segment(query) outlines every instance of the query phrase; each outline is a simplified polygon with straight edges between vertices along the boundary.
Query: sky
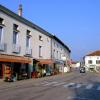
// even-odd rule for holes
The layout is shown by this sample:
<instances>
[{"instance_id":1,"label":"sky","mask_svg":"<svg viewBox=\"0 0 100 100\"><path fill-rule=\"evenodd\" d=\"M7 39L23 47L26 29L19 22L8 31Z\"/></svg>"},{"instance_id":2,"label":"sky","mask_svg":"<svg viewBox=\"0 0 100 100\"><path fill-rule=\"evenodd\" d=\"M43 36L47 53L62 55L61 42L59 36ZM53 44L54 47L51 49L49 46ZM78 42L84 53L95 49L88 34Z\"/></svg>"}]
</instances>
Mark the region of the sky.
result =
<instances>
[{"instance_id":1,"label":"sky","mask_svg":"<svg viewBox=\"0 0 100 100\"><path fill-rule=\"evenodd\" d=\"M20 3L23 5L23 17L27 19L32 22L41 27L50 33L54 34L55 35L60 39L70 48L71 52L71 58L76 61L81 60L82 60L83 57L89 53L98 50L100 50L100 10L100 0L0 0L0 4L6 7L12 11L16 13L18 13L18 7Z\"/></svg>"}]
</instances>

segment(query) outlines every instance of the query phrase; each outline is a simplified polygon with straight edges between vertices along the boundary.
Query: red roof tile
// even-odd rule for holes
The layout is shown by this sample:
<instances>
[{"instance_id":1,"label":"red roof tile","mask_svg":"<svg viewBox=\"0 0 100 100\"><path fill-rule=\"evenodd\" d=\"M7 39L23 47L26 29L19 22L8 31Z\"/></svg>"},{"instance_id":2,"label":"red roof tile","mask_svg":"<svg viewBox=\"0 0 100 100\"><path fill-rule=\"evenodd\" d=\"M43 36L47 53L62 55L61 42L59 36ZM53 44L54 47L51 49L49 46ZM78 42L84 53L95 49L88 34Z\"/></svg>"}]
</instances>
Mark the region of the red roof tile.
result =
<instances>
[{"instance_id":1,"label":"red roof tile","mask_svg":"<svg viewBox=\"0 0 100 100\"><path fill-rule=\"evenodd\" d=\"M87 55L88 56L100 56L100 51L99 50L94 52L93 52Z\"/></svg>"}]
</instances>

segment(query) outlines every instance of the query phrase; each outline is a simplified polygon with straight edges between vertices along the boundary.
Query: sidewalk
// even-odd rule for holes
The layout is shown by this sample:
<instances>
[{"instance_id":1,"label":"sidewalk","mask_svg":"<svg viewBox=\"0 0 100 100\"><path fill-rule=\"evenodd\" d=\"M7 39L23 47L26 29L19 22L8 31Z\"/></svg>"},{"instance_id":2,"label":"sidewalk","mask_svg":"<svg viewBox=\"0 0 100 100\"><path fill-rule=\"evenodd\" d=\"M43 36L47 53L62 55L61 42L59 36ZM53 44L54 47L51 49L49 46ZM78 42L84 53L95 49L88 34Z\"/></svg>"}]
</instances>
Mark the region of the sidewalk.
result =
<instances>
[{"instance_id":1,"label":"sidewalk","mask_svg":"<svg viewBox=\"0 0 100 100\"><path fill-rule=\"evenodd\" d=\"M69 73L67 73L55 75L46 77L38 78L33 78L25 80L22 80L14 82L4 82L4 80L2 79L0 79L0 89L7 88L8 87L9 88L13 86L17 87L20 86L32 83L34 84L38 83L42 81L52 80L59 79L59 78L62 79L62 77L68 77L74 73L71 72Z\"/></svg>"}]
</instances>

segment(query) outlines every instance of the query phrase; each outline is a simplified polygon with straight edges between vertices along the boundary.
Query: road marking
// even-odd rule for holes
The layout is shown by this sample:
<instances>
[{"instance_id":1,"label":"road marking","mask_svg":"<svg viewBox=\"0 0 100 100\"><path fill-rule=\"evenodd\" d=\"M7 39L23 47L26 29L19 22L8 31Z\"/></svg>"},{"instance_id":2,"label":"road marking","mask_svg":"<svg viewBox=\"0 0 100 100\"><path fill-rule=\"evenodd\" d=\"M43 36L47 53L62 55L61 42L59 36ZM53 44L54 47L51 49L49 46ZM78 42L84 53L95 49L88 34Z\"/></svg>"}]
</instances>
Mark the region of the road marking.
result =
<instances>
[{"instance_id":1,"label":"road marking","mask_svg":"<svg viewBox=\"0 0 100 100\"><path fill-rule=\"evenodd\" d=\"M94 100L92 99L79 97L73 97L69 96L68 98L67 96L67 100L73 100L71 99L75 100L73 99L77 100L75 99L80 100Z\"/></svg>"},{"instance_id":2,"label":"road marking","mask_svg":"<svg viewBox=\"0 0 100 100\"><path fill-rule=\"evenodd\" d=\"M42 86L47 86L58 83L59 82L50 82L44 85Z\"/></svg>"},{"instance_id":3,"label":"road marking","mask_svg":"<svg viewBox=\"0 0 100 100\"><path fill-rule=\"evenodd\" d=\"M71 87L75 85L75 83L69 83L63 86L66 88L67 88L71 86Z\"/></svg>"},{"instance_id":4,"label":"road marking","mask_svg":"<svg viewBox=\"0 0 100 100\"><path fill-rule=\"evenodd\" d=\"M55 84L52 86L57 86L65 84L67 82L63 82L61 83Z\"/></svg>"},{"instance_id":5,"label":"road marking","mask_svg":"<svg viewBox=\"0 0 100 100\"><path fill-rule=\"evenodd\" d=\"M47 81L45 81L40 84L46 84L50 82Z\"/></svg>"},{"instance_id":6,"label":"road marking","mask_svg":"<svg viewBox=\"0 0 100 100\"><path fill-rule=\"evenodd\" d=\"M93 84L88 84L90 85L87 85L85 89L91 89L93 86Z\"/></svg>"},{"instance_id":7,"label":"road marking","mask_svg":"<svg viewBox=\"0 0 100 100\"><path fill-rule=\"evenodd\" d=\"M100 90L100 86L98 86L97 90Z\"/></svg>"},{"instance_id":8,"label":"road marking","mask_svg":"<svg viewBox=\"0 0 100 100\"><path fill-rule=\"evenodd\" d=\"M75 88L80 88L82 85L83 84L77 84Z\"/></svg>"}]
</instances>

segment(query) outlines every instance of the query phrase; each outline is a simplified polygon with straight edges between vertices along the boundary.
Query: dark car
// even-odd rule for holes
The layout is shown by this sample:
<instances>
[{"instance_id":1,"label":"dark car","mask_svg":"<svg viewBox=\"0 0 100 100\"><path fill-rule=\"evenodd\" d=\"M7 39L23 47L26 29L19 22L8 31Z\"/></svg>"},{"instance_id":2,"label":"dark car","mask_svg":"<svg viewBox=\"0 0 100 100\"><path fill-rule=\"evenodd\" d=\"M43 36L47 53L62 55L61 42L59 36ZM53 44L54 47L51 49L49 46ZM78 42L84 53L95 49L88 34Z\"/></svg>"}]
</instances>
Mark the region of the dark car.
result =
<instances>
[{"instance_id":1,"label":"dark car","mask_svg":"<svg viewBox=\"0 0 100 100\"><path fill-rule=\"evenodd\" d=\"M80 67L80 73L85 73L85 67Z\"/></svg>"}]
</instances>

